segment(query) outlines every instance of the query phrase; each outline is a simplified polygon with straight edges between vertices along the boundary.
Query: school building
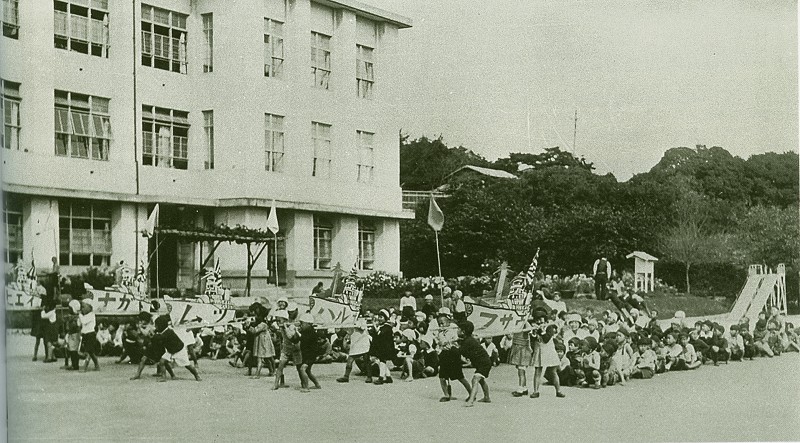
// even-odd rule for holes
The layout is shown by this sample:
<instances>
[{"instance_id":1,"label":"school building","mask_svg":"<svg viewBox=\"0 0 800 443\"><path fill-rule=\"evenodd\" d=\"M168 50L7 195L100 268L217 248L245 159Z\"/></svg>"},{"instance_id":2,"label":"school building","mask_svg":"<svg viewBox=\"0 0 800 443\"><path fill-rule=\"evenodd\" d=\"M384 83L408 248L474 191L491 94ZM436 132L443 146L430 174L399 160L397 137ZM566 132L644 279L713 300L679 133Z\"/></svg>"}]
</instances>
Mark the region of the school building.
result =
<instances>
[{"instance_id":1,"label":"school building","mask_svg":"<svg viewBox=\"0 0 800 443\"><path fill-rule=\"evenodd\" d=\"M410 19L351 0L138 0L122 2L105 0L3 1L0 77L5 128L2 140L3 215L5 230L4 257L8 267L21 259L28 266L33 259L38 269L49 269L52 257L58 257L62 275L79 273L91 266L113 268L121 259L133 266L149 256L151 287L157 275L161 288L199 289L198 273L212 242L189 242L175 234L159 234L157 274L155 269L156 240L141 236L149 213L159 203L161 229L210 229L221 224L265 230L272 200L276 205L280 228L277 251L271 241L252 269L253 296L274 288L276 259L279 285L303 295L318 281L329 281L337 261L348 271L354 263L365 273L375 270L399 273L399 221L414 215L403 210L399 176L399 123L395 105L401 94L395 80L403 65L397 54L401 30L411 26ZM224 243L216 249L208 267L219 257L226 285L241 293L248 261L245 245Z\"/></svg>"}]
</instances>

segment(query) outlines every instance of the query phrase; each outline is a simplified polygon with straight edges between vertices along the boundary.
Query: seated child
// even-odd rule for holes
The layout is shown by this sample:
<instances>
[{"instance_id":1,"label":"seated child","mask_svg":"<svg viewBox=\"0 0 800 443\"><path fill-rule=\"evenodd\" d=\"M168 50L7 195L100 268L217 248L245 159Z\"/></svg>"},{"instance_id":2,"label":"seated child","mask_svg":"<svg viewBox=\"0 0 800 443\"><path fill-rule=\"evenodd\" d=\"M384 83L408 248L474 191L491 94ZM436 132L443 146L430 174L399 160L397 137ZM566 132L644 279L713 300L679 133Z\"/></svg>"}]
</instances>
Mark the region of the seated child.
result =
<instances>
[{"instance_id":1,"label":"seated child","mask_svg":"<svg viewBox=\"0 0 800 443\"><path fill-rule=\"evenodd\" d=\"M729 331L728 342L730 354L730 359L733 361L742 361L744 357L745 351L745 347L744 340L741 334L739 334L739 328L738 324L730 325Z\"/></svg>"},{"instance_id":2,"label":"seated child","mask_svg":"<svg viewBox=\"0 0 800 443\"><path fill-rule=\"evenodd\" d=\"M583 356L581 364L585 376L585 380L581 384L582 387L591 387L595 389L600 389L601 376L600 375L600 355L597 349L598 346L596 341L592 337L588 337L583 340L582 346Z\"/></svg>"},{"instance_id":3,"label":"seated child","mask_svg":"<svg viewBox=\"0 0 800 443\"><path fill-rule=\"evenodd\" d=\"M786 334L787 342L785 348L786 351L795 351L800 352L800 336L792 323L786 321Z\"/></svg>"},{"instance_id":4,"label":"seated child","mask_svg":"<svg viewBox=\"0 0 800 443\"><path fill-rule=\"evenodd\" d=\"M713 327L713 337L708 341L709 349L707 352L709 357L713 362L716 367L719 362L728 362L730 355L728 348L728 341L722 336L724 332L724 327L716 323Z\"/></svg>"},{"instance_id":5,"label":"seated child","mask_svg":"<svg viewBox=\"0 0 800 443\"><path fill-rule=\"evenodd\" d=\"M765 315L762 311L759 315L759 319L756 323L753 333L753 339L754 345L759 355L766 355L771 358L775 355L768 342L769 336Z\"/></svg>"},{"instance_id":6,"label":"seated child","mask_svg":"<svg viewBox=\"0 0 800 443\"><path fill-rule=\"evenodd\" d=\"M783 347L782 332L780 323L774 319L770 319L767 323L767 342L775 355L778 356L782 353L784 349Z\"/></svg>"},{"instance_id":7,"label":"seated child","mask_svg":"<svg viewBox=\"0 0 800 443\"><path fill-rule=\"evenodd\" d=\"M686 333L682 333L679 338L682 349L682 353L677 358L672 366L671 370L685 370L694 369L698 367L703 363L698 359L697 354L693 346L689 340L689 335Z\"/></svg>"},{"instance_id":8,"label":"seated child","mask_svg":"<svg viewBox=\"0 0 800 443\"><path fill-rule=\"evenodd\" d=\"M655 370L657 359L655 352L651 349L651 339L647 338L641 338L638 344L639 354L632 373L632 378L645 379L651 379L655 374Z\"/></svg>"},{"instance_id":9,"label":"seated child","mask_svg":"<svg viewBox=\"0 0 800 443\"><path fill-rule=\"evenodd\" d=\"M624 381L620 371L614 363L613 357L617 351L616 336L612 336L612 338L605 340L599 348L600 362L601 387L604 387L613 385L617 382Z\"/></svg>"},{"instance_id":10,"label":"seated child","mask_svg":"<svg viewBox=\"0 0 800 443\"><path fill-rule=\"evenodd\" d=\"M571 366L570 360L566 355L566 349L563 343L557 341L555 344L555 348L560 362L558 370L559 379L562 386L575 386L575 374Z\"/></svg>"},{"instance_id":11,"label":"seated child","mask_svg":"<svg viewBox=\"0 0 800 443\"><path fill-rule=\"evenodd\" d=\"M683 353L683 347L678 342L680 336L676 333L672 333L664 336L665 344L665 370L667 371L672 370L673 365L675 364Z\"/></svg>"},{"instance_id":12,"label":"seated child","mask_svg":"<svg viewBox=\"0 0 800 443\"><path fill-rule=\"evenodd\" d=\"M571 371L573 376L565 386L581 386L585 379L585 375L582 364L583 357L582 348L583 344L581 339L574 337L567 344L568 347L565 356L569 360Z\"/></svg>"},{"instance_id":13,"label":"seated child","mask_svg":"<svg viewBox=\"0 0 800 443\"><path fill-rule=\"evenodd\" d=\"M692 345L696 353L698 360L704 363L706 359L706 354L709 348L708 344L704 340L700 338L700 331L696 329L692 329L689 333L690 339L689 343Z\"/></svg>"}]
</instances>

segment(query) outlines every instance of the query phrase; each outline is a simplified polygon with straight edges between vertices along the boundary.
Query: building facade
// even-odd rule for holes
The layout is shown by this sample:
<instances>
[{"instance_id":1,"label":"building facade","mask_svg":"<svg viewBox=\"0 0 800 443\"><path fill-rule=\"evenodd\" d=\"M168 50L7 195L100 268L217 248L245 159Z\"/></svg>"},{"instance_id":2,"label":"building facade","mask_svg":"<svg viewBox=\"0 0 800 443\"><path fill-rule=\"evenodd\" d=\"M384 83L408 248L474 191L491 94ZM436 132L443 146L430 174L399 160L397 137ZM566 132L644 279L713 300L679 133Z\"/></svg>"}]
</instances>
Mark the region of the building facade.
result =
<instances>
[{"instance_id":1,"label":"building facade","mask_svg":"<svg viewBox=\"0 0 800 443\"><path fill-rule=\"evenodd\" d=\"M275 259L279 284L303 290L329 278L337 261L347 270L356 262L360 269L399 272L399 220L411 216L403 211L399 175L399 125L395 104L401 94L394 79L403 66L396 53L401 29L411 26L409 19L353 1L265 0L139 0L124 2L109 0L30 1L3 0L3 35L0 45L4 130L2 156L6 263L34 261L38 267L49 268L51 257L58 257L62 275L81 272L90 266L112 267L123 259L130 265L149 258L152 281L157 275L161 288L196 288L210 244L184 242L175 236L162 235L157 242L140 234L151 211L159 203L161 227L211 227L222 224L265 230L272 200L276 205L280 228L278 250L270 243L253 268L253 294L275 284ZM244 246L223 243L214 253L233 292L242 287L248 260Z\"/></svg>"}]
</instances>

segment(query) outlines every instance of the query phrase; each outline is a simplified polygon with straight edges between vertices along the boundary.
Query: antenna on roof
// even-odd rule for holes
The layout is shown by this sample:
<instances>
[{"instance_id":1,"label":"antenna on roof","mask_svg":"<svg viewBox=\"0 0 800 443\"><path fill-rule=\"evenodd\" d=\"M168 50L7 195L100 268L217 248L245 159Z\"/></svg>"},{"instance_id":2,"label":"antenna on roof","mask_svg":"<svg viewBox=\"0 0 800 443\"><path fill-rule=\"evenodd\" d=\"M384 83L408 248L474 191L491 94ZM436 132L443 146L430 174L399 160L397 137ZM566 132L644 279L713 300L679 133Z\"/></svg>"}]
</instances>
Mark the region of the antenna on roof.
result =
<instances>
[{"instance_id":1,"label":"antenna on roof","mask_svg":"<svg viewBox=\"0 0 800 443\"><path fill-rule=\"evenodd\" d=\"M573 141L572 150L573 156L576 152L576 144L577 124L577 119L578 121L577 114L577 109L575 110L574 119L574 124Z\"/></svg>"}]
</instances>

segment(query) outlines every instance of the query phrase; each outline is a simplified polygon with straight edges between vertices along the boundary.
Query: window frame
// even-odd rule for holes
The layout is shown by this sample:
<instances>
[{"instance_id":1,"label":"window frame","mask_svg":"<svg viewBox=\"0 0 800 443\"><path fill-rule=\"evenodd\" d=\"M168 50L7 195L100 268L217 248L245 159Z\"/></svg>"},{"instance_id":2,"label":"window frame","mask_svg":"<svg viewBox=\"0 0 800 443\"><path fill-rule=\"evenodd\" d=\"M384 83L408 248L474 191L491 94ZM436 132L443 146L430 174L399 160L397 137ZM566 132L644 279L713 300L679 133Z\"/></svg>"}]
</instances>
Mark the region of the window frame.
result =
<instances>
[{"instance_id":1,"label":"window frame","mask_svg":"<svg viewBox=\"0 0 800 443\"><path fill-rule=\"evenodd\" d=\"M365 99L373 99L375 80L374 72L375 48L361 44L356 44L356 50L357 54L356 61L356 87L357 97Z\"/></svg>"},{"instance_id":2,"label":"window frame","mask_svg":"<svg viewBox=\"0 0 800 443\"><path fill-rule=\"evenodd\" d=\"M19 11L18 0L3 0L2 4L3 10L2 20L3 24L3 36L14 39L19 39Z\"/></svg>"},{"instance_id":3,"label":"window frame","mask_svg":"<svg viewBox=\"0 0 800 443\"><path fill-rule=\"evenodd\" d=\"M61 90L54 90L54 114L55 126L54 131L55 155L61 157L109 161L113 138L113 134L109 109L110 105L110 99L102 97ZM98 129L98 121L102 127Z\"/></svg>"},{"instance_id":4,"label":"window frame","mask_svg":"<svg viewBox=\"0 0 800 443\"><path fill-rule=\"evenodd\" d=\"M213 110L205 110L207 111L202 111L204 124L205 150L206 157L204 162L204 166L206 170L214 169L215 153L214 148L214 117Z\"/></svg>"},{"instance_id":5,"label":"window frame","mask_svg":"<svg viewBox=\"0 0 800 443\"><path fill-rule=\"evenodd\" d=\"M264 76L274 78L283 78L284 72L283 65L285 61L285 52L283 28L285 23L279 20L266 17L264 19Z\"/></svg>"},{"instance_id":6,"label":"window frame","mask_svg":"<svg viewBox=\"0 0 800 443\"><path fill-rule=\"evenodd\" d=\"M311 75L314 87L318 89L330 90L330 79L332 72L331 60L332 48L332 36L326 34L321 32L311 31ZM320 52L322 61L320 61Z\"/></svg>"},{"instance_id":7,"label":"window frame","mask_svg":"<svg viewBox=\"0 0 800 443\"><path fill-rule=\"evenodd\" d=\"M358 154L359 161L357 167L357 181L360 183L373 183L374 179L374 171L375 167L374 154L374 141L375 133L360 130L356 130L359 143L358 146L359 153ZM365 160L365 156L368 152L369 158Z\"/></svg>"},{"instance_id":8,"label":"window frame","mask_svg":"<svg viewBox=\"0 0 800 443\"><path fill-rule=\"evenodd\" d=\"M74 0L54 0L54 26L53 35L55 48L86 54L102 58L108 58L110 46L110 31L109 26L110 20L108 4L108 0L85 0L81 2Z\"/></svg>"},{"instance_id":9,"label":"window frame","mask_svg":"<svg viewBox=\"0 0 800 443\"><path fill-rule=\"evenodd\" d=\"M377 230L373 221L359 219L358 224L358 237L359 251L358 262L359 270L374 270L375 256L375 250L376 234ZM369 252L369 258L364 258L367 256L367 252Z\"/></svg>"},{"instance_id":10,"label":"window frame","mask_svg":"<svg viewBox=\"0 0 800 443\"><path fill-rule=\"evenodd\" d=\"M172 169L189 170L189 148L188 144L190 127L189 120L189 112L180 110L159 107L152 105L142 104L142 166L163 167ZM160 133L163 128L167 131L169 145L164 148ZM184 135L176 135L176 129L180 130ZM184 155L175 155L177 152ZM147 125L152 125L148 130Z\"/></svg>"},{"instance_id":11,"label":"window frame","mask_svg":"<svg viewBox=\"0 0 800 443\"><path fill-rule=\"evenodd\" d=\"M326 270L331 269L332 258L333 232L333 223L326 217L314 215L313 224L314 262L314 270ZM328 255L323 255L326 251ZM325 232L329 235L324 236Z\"/></svg>"},{"instance_id":12,"label":"window frame","mask_svg":"<svg viewBox=\"0 0 800 443\"><path fill-rule=\"evenodd\" d=\"M264 148L265 156L265 170L269 172L284 172L285 144L285 133L284 122L285 116L269 113L265 113L265 144ZM279 147L277 142L279 140Z\"/></svg>"},{"instance_id":13,"label":"window frame","mask_svg":"<svg viewBox=\"0 0 800 443\"><path fill-rule=\"evenodd\" d=\"M112 235L112 209L111 205L90 201L59 200L59 264L73 266L109 266L113 254ZM75 241L78 233L83 237L87 237L88 230L89 245L87 250L75 250L80 241ZM76 263L75 256L87 256L88 265L84 262ZM89 215L77 214L76 208L84 210L88 208ZM106 229L97 229L95 225L105 223ZM88 224L89 228L76 228L75 224L84 225ZM101 249L104 245L107 249Z\"/></svg>"},{"instance_id":14,"label":"window frame","mask_svg":"<svg viewBox=\"0 0 800 443\"><path fill-rule=\"evenodd\" d=\"M203 72L206 73L213 72L213 13L201 14L204 39L204 51Z\"/></svg>"},{"instance_id":15,"label":"window frame","mask_svg":"<svg viewBox=\"0 0 800 443\"><path fill-rule=\"evenodd\" d=\"M0 79L0 112L3 116L4 120L4 130L2 136L0 136L0 148L20 150L19 140L21 129L20 111L21 105L21 97L19 91L22 84ZM16 123L13 121L16 117Z\"/></svg>"},{"instance_id":16,"label":"window frame","mask_svg":"<svg viewBox=\"0 0 800 443\"><path fill-rule=\"evenodd\" d=\"M312 121L312 142L313 150L312 177L317 177L325 179L331 178L332 168L332 125L314 121ZM320 154L327 154L325 157Z\"/></svg>"},{"instance_id":17,"label":"window frame","mask_svg":"<svg viewBox=\"0 0 800 443\"><path fill-rule=\"evenodd\" d=\"M23 212L24 211L22 199L18 197L7 194L3 195L3 217L5 238L4 247L4 257L5 263L12 264L16 264L23 255L24 245ZM16 219L16 223L9 223L10 215ZM12 249L12 239L13 238L15 247Z\"/></svg>"},{"instance_id":18,"label":"window frame","mask_svg":"<svg viewBox=\"0 0 800 443\"><path fill-rule=\"evenodd\" d=\"M188 67L188 35L187 22L190 15L142 3L140 24L141 38L141 65L163 70L187 75Z\"/></svg>"}]
</instances>

